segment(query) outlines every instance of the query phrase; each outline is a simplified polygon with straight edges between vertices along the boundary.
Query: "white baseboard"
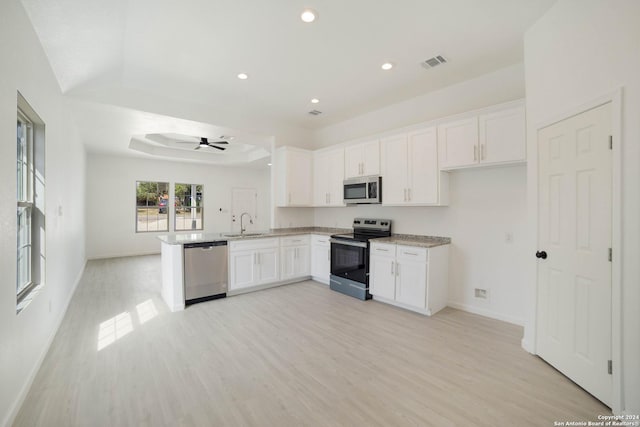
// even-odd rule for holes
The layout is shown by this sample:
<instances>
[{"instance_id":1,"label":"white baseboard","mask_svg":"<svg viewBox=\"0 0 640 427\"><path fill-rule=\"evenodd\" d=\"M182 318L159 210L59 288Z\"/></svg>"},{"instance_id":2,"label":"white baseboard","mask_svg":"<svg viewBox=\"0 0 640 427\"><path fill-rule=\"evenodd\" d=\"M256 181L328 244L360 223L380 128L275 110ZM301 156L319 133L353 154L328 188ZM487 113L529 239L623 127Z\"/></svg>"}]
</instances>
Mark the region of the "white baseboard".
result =
<instances>
[{"instance_id":1,"label":"white baseboard","mask_svg":"<svg viewBox=\"0 0 640 427\"><path fill-rule=\"evenodd\" d=\"M51 331L43 349L31 371L27 377L25 382L22 388L18 394L9 412L2 422L2 426L7 427L11 426L14 422L41 366L58 331L65 316L71 301L80 282L86 267L87 259L85 258L83 265L76 277L74 283L73 288L70 292L64 305L64 308L55 323L55 327Z\"/></svg>"},{"instance_id":2,"label":"white baseboard","mask_svg":"<svg viewBox=\"0 0 640 427\"><path fill-rule=\"evenodd\" d=\"M536 354L530 342L526 340L523 338L521 341L521 347L526 351L529 353L534 354Z\"/></svg>"},{"instance_id":3,"label":"white baseboard","mask_svg":"<svg viewBox=\"0 0 640 427\"><path fill-rule=\"evenodd\" d=\"M86 259L90 260L96 260L116 258L129 257L139 256L154 255L159 255L161 251L149 251L145 252L133 252L113 254L104 254L91 256Z\"/></svg>"},{"instance_id":4,"label":"white baseboard","mask_svg":"<svg viewBox=\"0 0 640 427\"><path fill-rule=\"evenodd\" d=\"M510 316L490 310L485 309L476 307L466 304L449 301L447 304L447 306L464 311L471 313L498 320L514 324L520 326L524 326L524 319Z\"/></svg>"}]
</instances>

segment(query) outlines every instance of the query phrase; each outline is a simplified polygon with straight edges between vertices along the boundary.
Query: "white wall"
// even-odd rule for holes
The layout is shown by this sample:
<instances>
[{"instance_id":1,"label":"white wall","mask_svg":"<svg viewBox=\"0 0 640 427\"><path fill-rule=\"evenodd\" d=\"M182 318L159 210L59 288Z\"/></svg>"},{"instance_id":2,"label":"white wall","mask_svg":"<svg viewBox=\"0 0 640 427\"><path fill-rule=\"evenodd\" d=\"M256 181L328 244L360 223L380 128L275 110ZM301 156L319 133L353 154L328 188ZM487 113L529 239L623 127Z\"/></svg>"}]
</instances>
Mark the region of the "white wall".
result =
<instances>
[{"instance_id":1,"label":"white wall","mask_svg":"<svg viewBox=\"0 0 640 427\"><path fill-rule=\"evenodd\" d=\"M524 97L524 71L523 64L516 64L491 73L395 104L386 107L318 130L314 134L314 147L319 148L426 121L440 118Z\"/></svg>"},{"instance_id":2,"label":"white wall","mask_svg":"<svg viewBox=\"0 0 640 427\"><path fill-rule=\"evenodd\" d=\"M20 2L16 0L3 0L0 5L0 141L0 195L0 282L0 425L9 425L13 420L64 314L85 263L84 242L85 238L84 195L85 153L50 66ZM16 143L16 122L17 90L22 94L46 124L46 274L45 287L21 313L16 315L16 192ZM62 216L57 215L58 207L62 208Z\"/></svg>"},{"instance_id":3,"label":"white wall","mask_svg":"<svg viewBox=\"0 0 640 427\"><path fill-rule=\"evenodd\" d=\"M523 325L524 319L523 314L526 302L523 297L524 281L522 269L526 255L525 237L526 215L526 169L523 164L508 167L457 171L450 173L451 200L449 207L386 207L379 205L361 205L343 208L316 208L315 213L315 225L331 227L351 227L353 218L359 216L391 219L393 233L414 234L452 237L449 265L449 305L483 315ZM475 299L474 292L475 287L489 289L488 300ZM513 236L511 243L506 241L507 232Z\"/></svg>"},{"instance_id":4,"label":"white wall","mask_svg":"<svg viewBox=\"0 0 640 427\"><path fill-rule=\"evenodd\" d=\"M258 215L250 229L268 229L270 222L270 172L267 166L259 169L215 166L199 164L107 155L102 153L89 153L87 168L87 258L98 258L122 256L150 253L160 253L160 242L156 237L162 233L135 233L135 191L136 181L157 181L174 183L202 184L204 204L204 232L222 232L231 230L231 196L232 188L256 188L258 192ZM171 222L169 233L173 233L173 226Z\"/></svg>"},{"instance_id":5,"label":"white wall","mask_svg":"<svg viewBox=\"0 0 640 427\"><path fill-rule=\"evenodd\" d=\"M638 184L640 180L640 52L637 45L640 38L640 2L633 0L559 0L525 35L525 56L529 150L529 159L536 159L536 130L539 124L555 118L618 88L623 87L621 149L623 154L622 167L622 251L622 313L623 322L622 351L624 399L616 410L624 409L631 414L640 414L640 294L640 195ZM533 231L528 240L529 254L536 249L536 231L537 164L530 161L528 169L530 222L528 229ZM527 298L534 300L536 270L534 258L527 257ZM534 351L534 320L535 306L530 305L524 345Z\"/></svg>"},{"instance_id":6,"label":"white wall","mask_svg":"<svg viewBox=\"0 0 640 427\"><path fill-rule=\"evenodd\" d=\"M521 165L511 167L457 171L450 174L451 200L449 207L401 207L363 206L343 208L316 208L314 225L348 227L355 216L385 217L393 220L393 231L397 233L412 233L451 237L453 241L450 256L450 305L491 317L519 324L524 322L523 312L526 305L523 295L525 279L521 268L527 255L524 249L526 210L526 190L525 167ZM489 74L393 105L317 131L314 140L318 148L387 131L398 128L524 97L524 70L522 64L517 64ZM489 289L489 300L477 299L472 295L476 287ZM507 233L513 233L512 243L505 242Z\"/></svg>"}]
</instances>

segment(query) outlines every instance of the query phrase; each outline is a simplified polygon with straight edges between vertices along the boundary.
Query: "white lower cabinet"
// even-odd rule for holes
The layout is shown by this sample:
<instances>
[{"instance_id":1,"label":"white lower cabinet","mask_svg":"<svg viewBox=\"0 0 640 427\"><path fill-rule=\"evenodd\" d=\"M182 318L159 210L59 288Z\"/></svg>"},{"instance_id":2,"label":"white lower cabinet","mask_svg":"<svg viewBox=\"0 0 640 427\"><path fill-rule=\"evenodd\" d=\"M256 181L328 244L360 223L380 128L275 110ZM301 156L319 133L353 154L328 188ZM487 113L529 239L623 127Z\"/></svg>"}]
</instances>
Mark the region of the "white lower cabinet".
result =
<instances>
[{"instance_id":1,"label":"white lower cabinet","mask_svg":"<svg viewBox=\"0 0 640 427\"><path fill-rule=\"evenodd\" d=\"M311 235L311 275L314 280L327 284L329 284L330 276L330 249L329 236L317 235Z\"/></svg>"},{"instance_id":2,"label":"white lower cabinet","mask_svg":"<svg viewBox=\"0 0 640 427\"><path fill-rule=\"evenodd\" d=\"M434 314L446 306L448 297L448 245L426 248L403 245L376 243L372 241L370 255L370 292L375 299L428 315Z\"/></svg>"},{"instance_id":3,"label":"white lower cabinet","mask_svg":"<svg viewBox=\"0 0 640 427\"><path fill-rule=\"evenodd\" d=\"M281 281L290 280L310 275L310 239L309 235L300 235L281 238Z\"/></svg>"},{"instance_id":4,"label":"white lower cabinet","mask_svg":"<svg viewBox=\"0 0 640 427\"><path fill-rule=\"evenodd\" d=\"M239 290L240 289L277 282L280 278L279 269L279 238L266 238L264 239L255 239L240 241L233 241L229 242L229 291Z\"/></svg>"}]
</instances>

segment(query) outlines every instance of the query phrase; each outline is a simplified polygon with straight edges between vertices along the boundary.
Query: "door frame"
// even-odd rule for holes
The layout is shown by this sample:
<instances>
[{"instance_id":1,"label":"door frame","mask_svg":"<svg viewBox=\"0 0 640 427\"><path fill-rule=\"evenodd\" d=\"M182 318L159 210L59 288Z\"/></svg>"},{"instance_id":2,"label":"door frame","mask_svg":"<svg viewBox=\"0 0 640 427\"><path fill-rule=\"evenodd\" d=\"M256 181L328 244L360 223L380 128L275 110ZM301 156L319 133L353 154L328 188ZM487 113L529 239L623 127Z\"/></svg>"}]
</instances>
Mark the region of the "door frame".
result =
<instances>
[{"instance_id":1,"label":"door frame","mask_svg":"<svg viewBox=\"0 0 640 427\"><path fill-rule=\"evenodd\" d=\"M623 89L621 87L583 104L574 107L538 123L534 126L535 134L535 163L535 196L530 213L535 219L535 247L538 245L539 226L538 205L539 196L538 175L538 137L540 130L554 124L605 104L611 102L611 126L613 141L612 166L612 254L612 273L611 284L612 288L611 311L612 318L611 345L613 369L612 382L612 410L614 414L621 414L624 410L624 406L622 350L623 307L622 302L622 255L622 130L622 103ZM529 342L523 339L522 346L531 353L537 354L538 286L538 270L536 262L533 305L533 319L527 324L531 331Z\"/></svg>"}]
</instances>

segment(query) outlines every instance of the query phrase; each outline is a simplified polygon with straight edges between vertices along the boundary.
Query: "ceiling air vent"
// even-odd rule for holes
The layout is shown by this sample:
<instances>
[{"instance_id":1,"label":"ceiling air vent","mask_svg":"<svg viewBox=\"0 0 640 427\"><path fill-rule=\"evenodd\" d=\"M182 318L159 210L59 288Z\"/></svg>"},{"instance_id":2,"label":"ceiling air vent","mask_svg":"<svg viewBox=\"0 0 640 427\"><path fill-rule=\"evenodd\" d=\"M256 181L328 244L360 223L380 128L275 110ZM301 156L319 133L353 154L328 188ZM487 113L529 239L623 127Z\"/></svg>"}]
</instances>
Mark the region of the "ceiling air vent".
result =
<instances>
[{"instance_id":1,"label":"ceiling air vent","mask_svg":"<svg viewBox=\"0 0 640 427\"><path fill-rule=\"evenodd\" d=\"M312 115L317 116L321 114L322 114L322 112L317 110L313 110L308 112L310 113L308 114Z\"/></svg>"},{"instance_id":2,"label":"ceiling air vent","mask_svg":"<svg viewBox=\"0 0 640 427\"><path fill-rule=\"evenodd\" d=\"M442 56L439 55L428 59L421 63L421 64L425 69L429 69L445 63L448 61Z\"/></svg>"}]
</instances>

